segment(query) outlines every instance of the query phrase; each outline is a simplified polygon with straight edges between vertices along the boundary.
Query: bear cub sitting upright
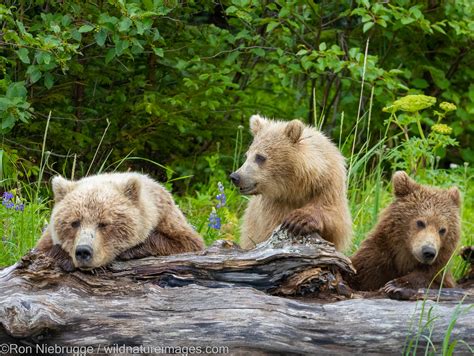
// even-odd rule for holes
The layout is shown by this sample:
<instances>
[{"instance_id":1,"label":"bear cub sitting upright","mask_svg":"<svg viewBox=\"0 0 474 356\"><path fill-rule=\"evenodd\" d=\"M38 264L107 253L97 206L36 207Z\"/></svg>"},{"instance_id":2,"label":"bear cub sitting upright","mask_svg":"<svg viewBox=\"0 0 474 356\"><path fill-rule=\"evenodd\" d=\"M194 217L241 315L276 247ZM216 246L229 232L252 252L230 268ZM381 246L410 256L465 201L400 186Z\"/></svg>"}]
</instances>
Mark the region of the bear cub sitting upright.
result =
<instances>
[{"instance_id":1,"label":"bear cub sitting upright","mask_svg":"<svg viewBox=\"0 0 474 356\"><path fill-rule=\"evenodd\" d=\"M107 173L84 178L77 181L70 181L58 176L53 179L52 184L55 202L50 222L37 245L37 249L56 259L58 264L68 272L76 268L91 269L106 265L117 258L122 259L139 258L152 255L166 255L201 250L204 245L202 239L187 222L184 216L174 202L170 193L161 185L145 175L134 173Z\"/></svg>"},{"instance_id":2,"label":"bear cub sitting upright","mask_svg":"<svg viewBox=\"0 0 474 356\"><path fill-rule=\"evenodd\" d=\"M352 238L352 224L346 194L346 176L345 159L335 144L321 132L297 120L287 121L270 120L254 114L250 119L250 127L254 139L246 154L247 158L244 164L229 176L234 184L239 187L242 194L252 195L244 215L241 237L241 246L246 249L253 248L257 244L269 238L273 230L281 224L284 229L297 235L303 235L317 232L325 239L333 243L338 250L343 250Z\"/></svg>"},{"instance_id":3,"label":"bear cub sitting upright","mask_svg":"<svg viewBox=\"0 0 474 356\"><path fill-rule=\"evenodd\" d=\"M440 287L443 272L439 273L442 268L446 266L460 239L460 195L457 188L451 188L446 190L417 184L405 172L397 171L392 178L395 199L382 213L376 226L351 259L357 273L348 283L355 289L369 291L384 287L384 291L391 297L405 299L416 289L429 287L434 278L433 287ZM454 287L455 283L451 274L447 272L442 283L443 287Z\"/></svg>"}]
</instances>

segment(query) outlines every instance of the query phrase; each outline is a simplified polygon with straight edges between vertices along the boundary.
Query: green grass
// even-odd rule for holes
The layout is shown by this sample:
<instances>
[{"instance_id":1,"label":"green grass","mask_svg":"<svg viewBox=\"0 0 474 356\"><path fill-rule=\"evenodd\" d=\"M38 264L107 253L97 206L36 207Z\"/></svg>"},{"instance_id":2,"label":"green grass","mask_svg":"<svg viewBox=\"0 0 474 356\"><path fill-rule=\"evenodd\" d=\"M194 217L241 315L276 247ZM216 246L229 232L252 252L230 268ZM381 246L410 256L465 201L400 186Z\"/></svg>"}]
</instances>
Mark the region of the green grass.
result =
<instances>
[{"instance_id":1,"label":"green grass","mask_svg":"<svg viewBox=\"0 0 474 356\"><path fill-rule=\"evenodd\" d=\"M0 259L0 266L10 265L14 263L30 249L34 247L42 231L48 220L50 212L46 205L40 202L28 202L16 195L13 200L17 207L24 204L24 210L18 210L14 207L10 208L2 204L0 207L0 234L1 238Z\"/></svg>"}]
</instances>

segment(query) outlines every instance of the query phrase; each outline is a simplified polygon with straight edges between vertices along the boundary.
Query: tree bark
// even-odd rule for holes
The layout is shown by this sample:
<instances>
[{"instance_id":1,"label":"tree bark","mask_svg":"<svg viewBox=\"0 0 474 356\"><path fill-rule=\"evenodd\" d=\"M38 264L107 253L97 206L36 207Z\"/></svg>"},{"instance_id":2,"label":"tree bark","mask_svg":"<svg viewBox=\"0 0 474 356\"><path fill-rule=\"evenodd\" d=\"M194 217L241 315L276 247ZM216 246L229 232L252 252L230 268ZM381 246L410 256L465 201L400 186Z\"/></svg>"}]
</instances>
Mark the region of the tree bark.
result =
<instances>
[{"instance_id":1,"label":"tree bark","mask_svg":"<svg viewBox=\"0 0 474 356\"><path fill-rule=\"evenodd\" d=\"M38 353L73 353L67 347L88 347L91 353L187 353L192 348L208 353L215 351L233 354L242 352L296 354L351 354L359 352L380 354L399 353L414 340L419 339L418 346L425 347L427 335L439 353L450 321L456 320L450 341L461 340L454 349L459 353L468 352L468 345L474 345L474 314L472 290L447 290L442 293L443 302L402 302L385 299L362 299L360 294L351 294L340 275L353 272L349 259L336 251L332 245L316 236L295 239L280 231L265 243L250 251L243 251L231 242L223 241L200 253L114 262L108 267L88 272L65 273L49 259L33 251L15 265L0 271L0 343L3 351Z\"/></svg>"}]
</instances>

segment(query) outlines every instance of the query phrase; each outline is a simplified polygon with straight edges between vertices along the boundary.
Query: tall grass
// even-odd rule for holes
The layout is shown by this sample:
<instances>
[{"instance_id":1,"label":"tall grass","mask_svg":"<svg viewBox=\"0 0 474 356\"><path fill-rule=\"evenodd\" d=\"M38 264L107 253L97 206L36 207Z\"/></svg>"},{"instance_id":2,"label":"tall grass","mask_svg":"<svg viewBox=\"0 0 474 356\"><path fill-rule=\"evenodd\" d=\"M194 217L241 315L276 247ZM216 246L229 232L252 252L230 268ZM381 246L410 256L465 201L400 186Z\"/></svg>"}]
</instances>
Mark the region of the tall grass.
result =
<instances>
[{"instance_id":1,"label":"tall grass","mask_svg":"<svg viewBox=\"0 0 474 356\"><path fill-rule=\"evenodd\" d=\"M418 354L429 355L442 355L450 356L455 354L455 348L460 344L472 354L474 349L462 339L453 339L453 334L458 318L463 314L467 314L470 310L474 308L474 305L464 305L464 297L457 305L453 311L447 325L441 320L437 314L438 303L434 302L425 299L417 304L420 308L416 323L416 307L412 322L409 328L410 332L406 339L403 349L402 354L408 356L414 356ZM440 348L437 348L432 341L433 335L437 327L438 330L441 326L445 329L442 343Z\"/></svg>"},{"instance_id":2,"label":"tall grass","mask_svg":"<svg viewBox=\"0 0 474 356\"><path fill-rule=\"evenodd\" d=\"M12 264L33 247L41 234L42 228L46 225L49 214L49 210L46 205L42 201L37 202L31 201L27 202L18 196L14 196L18 207L19 203L24 205L24 210L16 210L15 207L9 209L3 205L0 206L0 234L1 238L0 259L0 266L4 266ZM25 203L20 203L20 201L25 201Z\"/></svg>"}]
</instances>

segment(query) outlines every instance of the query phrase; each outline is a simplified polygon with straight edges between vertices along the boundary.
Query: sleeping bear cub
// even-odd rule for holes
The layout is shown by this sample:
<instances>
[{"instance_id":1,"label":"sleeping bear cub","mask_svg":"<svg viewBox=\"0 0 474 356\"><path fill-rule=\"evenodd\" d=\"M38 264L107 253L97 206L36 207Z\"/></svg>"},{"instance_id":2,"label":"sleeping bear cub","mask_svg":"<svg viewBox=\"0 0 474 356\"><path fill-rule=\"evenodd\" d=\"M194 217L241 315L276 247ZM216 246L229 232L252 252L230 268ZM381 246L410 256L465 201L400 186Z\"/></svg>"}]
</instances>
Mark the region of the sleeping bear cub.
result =
<instances>
[{"instance_id":1,"label":"sleeping bear cub","mask_svg":"<svg viewBox=\"0 0 474 356\"><path fill-rule=\"evenodd\" d=\"M201 250L204 245L202 239L187 222L183 214L175 204L171 195L164 187L147 176L139 173L108 173L87 177L74 182L58 176L53 179L52 186L55 202L50 221L36 247L54 258L63 269L70 271L76 269L91 269L106 265L115 259L126 259L139 258L152 255L166 255Z\"/></svg>"}]
</instances>

